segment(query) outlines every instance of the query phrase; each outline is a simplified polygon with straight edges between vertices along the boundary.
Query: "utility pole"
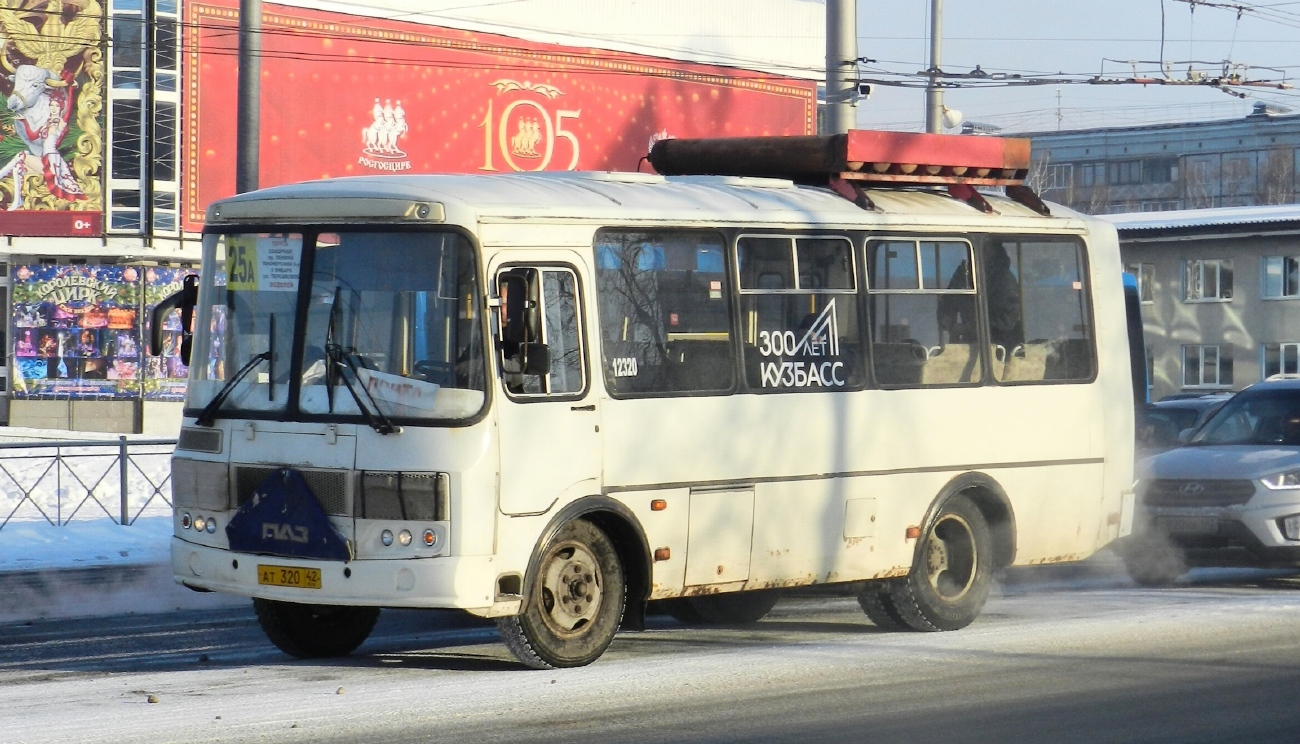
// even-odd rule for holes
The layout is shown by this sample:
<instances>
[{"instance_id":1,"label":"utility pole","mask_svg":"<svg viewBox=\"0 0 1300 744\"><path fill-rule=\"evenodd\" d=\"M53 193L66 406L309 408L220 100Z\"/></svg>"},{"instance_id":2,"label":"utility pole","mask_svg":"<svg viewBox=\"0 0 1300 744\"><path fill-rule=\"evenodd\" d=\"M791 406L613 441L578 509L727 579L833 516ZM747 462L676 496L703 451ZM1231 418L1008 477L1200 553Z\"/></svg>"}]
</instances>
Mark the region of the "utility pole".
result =
<instances>
[{"instance_id":1,"label":"utility pole","mask_svg":"<svg viewBox=\"0 0 1300 744\"><path fill-rule=\"evenodd\" d=\"M260 105L260 60L262 52L262 0L240 0L239 17L238 61L237 136L236 193L243 193L256 190L259 185Z\"/></svg>"},{"instance_id":2,"label":"utility pole","mask_svg":"<svg viewBox=\"0 0 1300 744\"><path fill-rule=\"evenodd\" d=\"M826 0L826 57L825 132L832 134L847 132L856 125L853 103L857 84L856 67L857 63L856 0Z\"/></svg>"},{"instance_id":3,"label":"utility pole","mask_svg":"<svg viewBox=\"0 0 1300 744\"><path fill-rule=\"evenodd\" d=\"M942 8L942 0L931 0L930 58L929 71L929 82L926 89L926 133L941 133L943 129L943 117L944 111L942 91L939 87L939 72L941 68Z\"/></svg>"}]
</instances>

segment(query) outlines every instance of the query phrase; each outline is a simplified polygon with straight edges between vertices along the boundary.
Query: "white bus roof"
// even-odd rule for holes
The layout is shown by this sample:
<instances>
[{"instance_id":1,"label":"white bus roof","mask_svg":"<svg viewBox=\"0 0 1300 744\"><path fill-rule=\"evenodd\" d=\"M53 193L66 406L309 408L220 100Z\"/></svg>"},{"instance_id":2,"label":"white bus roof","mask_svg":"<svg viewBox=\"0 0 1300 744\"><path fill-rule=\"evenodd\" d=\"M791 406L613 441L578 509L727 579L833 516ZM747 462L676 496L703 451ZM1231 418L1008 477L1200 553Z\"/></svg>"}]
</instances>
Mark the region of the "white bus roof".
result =
<instances>
[{"instance_id":1,"label":"white bus roof","mask_svg":"<svg viewBox=\"0 0 1300 744\"><path fill-rule=\"evenodd\" d=\"M866 189L876 209L864 209L825 188L797 185L785 180L715 176L664 177L652 174L591 172L544 172L525 174L465 175L385 175L333 179L273 187L219 201L209 207L207 224L316 222L331 223L366 220L449 223L472 227L479 223L531 221L595 221L621 225L640 224L771 226L819 225L850 228L933 227L969 229L1082 231L1098 222L1063 207L1052 204L1053 217L1045 217L1001 195L983 194L996 211L989 215L946 195L924 190Z\"/></svg>"}]
</instances>

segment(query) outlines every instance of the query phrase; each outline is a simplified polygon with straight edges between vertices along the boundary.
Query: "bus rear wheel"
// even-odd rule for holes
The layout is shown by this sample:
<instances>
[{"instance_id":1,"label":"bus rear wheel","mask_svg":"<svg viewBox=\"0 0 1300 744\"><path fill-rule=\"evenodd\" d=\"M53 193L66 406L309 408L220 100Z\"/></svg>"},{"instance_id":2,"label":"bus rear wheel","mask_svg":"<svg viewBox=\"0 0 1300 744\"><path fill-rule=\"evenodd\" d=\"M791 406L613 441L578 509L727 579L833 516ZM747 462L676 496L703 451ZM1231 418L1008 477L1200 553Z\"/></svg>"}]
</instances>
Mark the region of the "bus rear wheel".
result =
<instances>
[{"instance_id":1,"label":"bus rear wheel","mask_svg":"<svg viewBox=\"0 0 1300 744\"><path fill-rule=\"evenodd\" d=\"M560 528L543 551L520 615L498 619L498 629L505 644L519 661L531 668L546 669L584 666L596 660L612 642L621 620L625 602L625 577L616 549L604 532L589 522L577 519Z\"/></svg>"},{"instance_id":2,"label":"bus rear wheel","mask_svg":"<svg viewBox=\"0 0 1300 744\"><path fill-rule=\"evenodd\" d=\"M983 608L990 590L992 567L992 540L987 522L978 508L969 498L960 495L947 499L919 544L915 562L907 577L891 582L887 601L892 605L902 623L913 630L930 632L962 629L973 622Z\"/></svg>"},{"instance_id":3,"label":"bus rear wheel","mask_svg":"<svg viewBox=\"0 0 1300 744\"><path fill-rule=\"evenodd\" d=\"M683 624L692 625L744 625L758 622L770 612L779 599L780 593L775 590L750 591L685 597L665 601L665 608L669 614Z\"/></svg>"},{"instance_id":4,"label":"bus rear wheel","mask_svg":"<svg viewBox=\"0 0 1300 744\"><path fill-rule=\"evenodd\" d=\"M260 625L268 639L280 650L292 656L305 659L338 657L349 654L364 642L373 629L380 612L380 608L312 605L253 598L254 608Z\"/></svg>"},{"instance_id":5,"label":"bus rear wheel","mask_svg":"<svg viewBox=\"0 0 1300 744\"><path fill-rule=\"evenodd\" d=\"M858 594L858 601L861 608L870 621L882 630L903 630L909 627L903 620L893 602L892 596L889 591L889 585L881 582L872 582Z\"/></svg>"}]
</instances>

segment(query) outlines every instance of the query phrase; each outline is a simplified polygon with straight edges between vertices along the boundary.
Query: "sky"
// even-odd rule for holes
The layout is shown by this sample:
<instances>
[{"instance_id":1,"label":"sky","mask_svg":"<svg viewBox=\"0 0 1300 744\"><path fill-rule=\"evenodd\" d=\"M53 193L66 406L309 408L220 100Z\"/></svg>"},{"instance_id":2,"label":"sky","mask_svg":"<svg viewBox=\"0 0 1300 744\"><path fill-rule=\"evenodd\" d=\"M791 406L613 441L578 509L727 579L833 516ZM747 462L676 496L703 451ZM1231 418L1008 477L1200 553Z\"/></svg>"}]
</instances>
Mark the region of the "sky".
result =
<instances>
[{"instance_id":1,"label":"sky","mask_svg":"<svg viewBox=\"0 0 1300 744\"><path fill-rule=\"evenodd\" d=\"M967 73L978 65L985 72L1043 76L1062 72L1074 77L1099 75L1118 78L1133 76L1131 60L1144 61L1135 68L1146 75L1159 75L1158 59L1170 63L1172 79L1186 80L1190 60L1196 69L1218 75L1225 60L1251 66L1245 77L1254 80L1288 80L1300 71L1300 3L1263 0L1237 3L1250 11L1244 13L1176 0L949 0L943 4L942 70ZM1242 117L1258 102L1263 101L1300 109L1300 91L1244 89L1250 96L1243 100L1209 86L1051 85L947 90L943 104L962 113L964 120L993 124L1012 132L1048 131ZM859 55L878 61L863 66L863 76L899 79L879 72L916 73L928 67L930 0L858 0ZM924 91L875 86L869 99L858 103L857 119L859 127L907 131L924 131ZM1161 54L1162 8L1164 44Z\"/></svg>"}]
</instances>

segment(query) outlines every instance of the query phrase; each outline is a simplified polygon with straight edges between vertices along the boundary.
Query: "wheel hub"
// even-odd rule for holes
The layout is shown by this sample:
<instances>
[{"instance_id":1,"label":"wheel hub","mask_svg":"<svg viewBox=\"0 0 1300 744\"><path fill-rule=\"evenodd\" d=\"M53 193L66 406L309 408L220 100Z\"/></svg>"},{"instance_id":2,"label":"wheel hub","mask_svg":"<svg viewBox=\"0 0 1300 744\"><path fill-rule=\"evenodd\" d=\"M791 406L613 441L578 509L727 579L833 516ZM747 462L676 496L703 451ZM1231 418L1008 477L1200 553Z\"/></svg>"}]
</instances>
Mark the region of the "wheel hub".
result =
<instances>
[{"instance_id":1,"label":"wheel hub","mask_svg":"<svg viewBox=\"0 0 1300 744\"><path fill-rule=\"evenodd\" d=\"M966 520L955 514L946 514L934 525L929 536L926 551L926 569L929 583L941 600L949 602L956 602L966 595L975 582L979 557L972 529Z\"/></svg>"},{"instance_id":2,"label":"wheel hub","mask_svg":"<svg viewBox=\"0 0 1300 744\"><path fill-rule=\"evenodd\" d=\"M597 561L583 546L575 544L560 545L550 553L543 569L541 587L542 616L553 631L561 635L577 635L597 616L602 597L600 576Z\"/></svg>"}]
</instances>

